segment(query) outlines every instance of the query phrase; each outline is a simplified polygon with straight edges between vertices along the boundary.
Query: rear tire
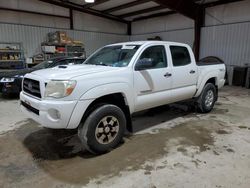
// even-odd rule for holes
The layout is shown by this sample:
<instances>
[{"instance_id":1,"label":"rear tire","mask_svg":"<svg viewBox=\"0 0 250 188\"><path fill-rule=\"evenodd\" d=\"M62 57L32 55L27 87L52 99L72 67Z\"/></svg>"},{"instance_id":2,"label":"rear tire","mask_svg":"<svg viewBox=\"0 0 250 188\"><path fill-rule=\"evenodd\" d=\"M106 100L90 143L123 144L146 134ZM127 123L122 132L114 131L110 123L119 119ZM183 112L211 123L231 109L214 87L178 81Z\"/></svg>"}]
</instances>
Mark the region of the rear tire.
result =
<instances>
[{"instance_id":1,"label":"rear tire","mask_svg":"<svg viewBox=\"0 0 250 188\"><path fill-rule=\"evenodd\" d=\"M126 123L126 118L122 110L117 106L109 104L104 104L98 107L92 111L83 124L79 126L78 131L78 135L83 145L86 149L92 153L96 154L100 154L105 153L113 149L118 146L122 139L125 131Z\"/></svg>"},{"instance_id":2,"label":"rear tire","mask_svg":"<svg viewBox=\"0 0 250 188\"><path fill-rule=\"evenodd\" d=\"M197 106L198 112L203 113L207 113L211 111L212 110L217 99L217 93L215 85L211 83L207 83L204 87L202 92L197 101Z\"/></svg>"}]
</instances>

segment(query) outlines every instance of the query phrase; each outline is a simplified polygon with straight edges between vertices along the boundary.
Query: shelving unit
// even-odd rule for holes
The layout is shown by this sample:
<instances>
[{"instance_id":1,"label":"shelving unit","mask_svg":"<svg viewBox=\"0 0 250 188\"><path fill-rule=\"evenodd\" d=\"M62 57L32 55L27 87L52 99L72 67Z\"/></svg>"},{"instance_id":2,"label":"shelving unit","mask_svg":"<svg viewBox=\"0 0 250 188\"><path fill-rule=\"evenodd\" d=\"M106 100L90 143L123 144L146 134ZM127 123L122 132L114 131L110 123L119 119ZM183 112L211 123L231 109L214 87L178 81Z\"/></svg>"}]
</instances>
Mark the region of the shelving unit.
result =
<instances>
[{"instance_id":1,"label":"shelving unit","mask_svg":"<svg viewBox=\"0 0 250 188\"><path fill-rule=\"evenodd\" d=\"M45 43L44 41L41 45L42 50L44 57L45 60L56 57L67 56L71 56L69 57L76 56L86 56L84 46L82 42L80 41L76 41L69 37L66 32L62 31L55 31L57 32L52 32L47 34L47 38Z\"/></svg>"},{"instance_id":2,"label":"shelving unit","mask_svg":"<svg viewBox=\"0 0 250 188\"><path fill-rule=\"evenodd\" d=\"M25 67L25 63L24 52L22 43L14 43L0 42L0 69L21 69Z\"/></svg>"},{"instance_id":3,"label":"shelving unit","mask_svg":"<svg viewBox=\"0 0 250 188\"><path fill-rule=\"evenodd\" d=\"M48 59L56 57L67 56L71 57L78 56L76 57L82 56L86 56L85 50L83 45L79 44L62 44L58 43L60 44L50 44L42 45L42 51L44 55L45 59Z\"/></svg>"}]
</instances>

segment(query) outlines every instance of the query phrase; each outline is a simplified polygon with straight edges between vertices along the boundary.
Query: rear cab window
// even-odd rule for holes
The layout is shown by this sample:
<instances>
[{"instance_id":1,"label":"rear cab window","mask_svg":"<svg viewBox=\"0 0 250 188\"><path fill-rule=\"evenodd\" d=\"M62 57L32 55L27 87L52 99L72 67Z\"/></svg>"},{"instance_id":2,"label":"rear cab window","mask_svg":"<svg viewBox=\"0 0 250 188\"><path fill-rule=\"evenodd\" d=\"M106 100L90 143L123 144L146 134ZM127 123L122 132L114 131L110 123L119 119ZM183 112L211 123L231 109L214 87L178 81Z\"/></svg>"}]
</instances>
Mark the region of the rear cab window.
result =
<instances>
[{"instance_id":1,"label":"rear cab window","mask_svg":"<svg viewBox=\"0 0 250 188\"><path fill-rule=\"evenodd\" d=\"M170 46L170 50L172 58L173 65L174 67L183 66L187 65L191 63L191 59L190 54L187 48L183 46L172 46L174 45Z\"/></svg>"}]
</instances>

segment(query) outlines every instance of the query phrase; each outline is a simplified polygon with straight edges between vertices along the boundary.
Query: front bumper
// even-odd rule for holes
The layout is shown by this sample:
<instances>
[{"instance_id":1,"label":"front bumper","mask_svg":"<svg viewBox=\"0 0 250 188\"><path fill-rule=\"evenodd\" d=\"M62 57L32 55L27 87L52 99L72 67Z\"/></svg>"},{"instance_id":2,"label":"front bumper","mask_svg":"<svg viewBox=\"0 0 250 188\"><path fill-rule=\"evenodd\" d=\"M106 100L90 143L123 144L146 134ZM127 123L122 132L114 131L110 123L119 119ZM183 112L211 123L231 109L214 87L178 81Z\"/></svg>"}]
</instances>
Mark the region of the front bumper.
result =
<instances>
[{"instance_id":1,"label":"front bumper","mask_svg":"<svg viewBox=\"0 0 250 188\"><path fill-rule=\"evenodd\" d=\"M56 129L72 129L77 128L86 109L91 102L92 101L61 101L53 100L55 101L49 100L39 100L29 96L21 92L20 95L21 105L20 103L21 109L23 113L24 113L30 118L34 120L40 124L44 127L46 127Z\"/></svg>"}]
</instances>

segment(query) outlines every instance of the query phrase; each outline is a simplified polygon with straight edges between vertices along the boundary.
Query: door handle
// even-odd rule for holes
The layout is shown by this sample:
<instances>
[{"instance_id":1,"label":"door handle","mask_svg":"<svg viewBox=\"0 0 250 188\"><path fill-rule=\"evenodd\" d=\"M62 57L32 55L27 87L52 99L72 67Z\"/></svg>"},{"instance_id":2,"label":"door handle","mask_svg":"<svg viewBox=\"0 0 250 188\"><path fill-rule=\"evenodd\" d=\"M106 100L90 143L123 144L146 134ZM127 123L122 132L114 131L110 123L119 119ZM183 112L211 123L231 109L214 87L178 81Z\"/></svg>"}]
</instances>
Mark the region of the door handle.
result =
<instances>
[{"instance_id":1,"label":"door handle","mask_svg":"<svg viewBox=\"0 0 250 188\"><path fill-rule=\"evenodd\" d=\"M172 75L173 74L166 72L168 73L164 74L164 77L171 77Z\"/></svg>"},{"instance_id":2,"label":"door handle","mask_svg":"<svg viewBox=\"0 0 250 188\"><path fill-rule=\"evenodd\" d=\"M190 74L194 74L195 72L196 71L192 70L191 69Z\"/></svg>"}]
</instances>

